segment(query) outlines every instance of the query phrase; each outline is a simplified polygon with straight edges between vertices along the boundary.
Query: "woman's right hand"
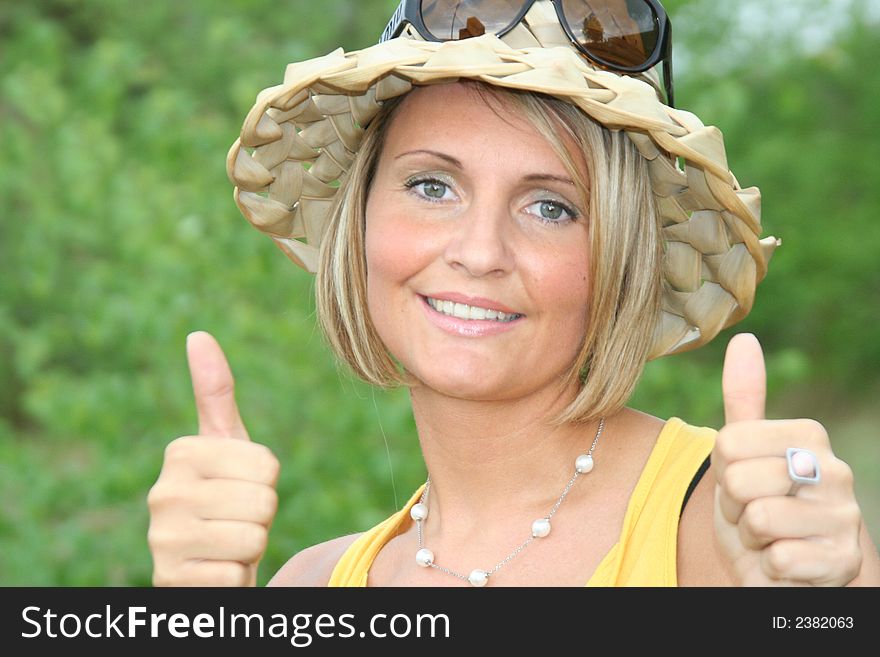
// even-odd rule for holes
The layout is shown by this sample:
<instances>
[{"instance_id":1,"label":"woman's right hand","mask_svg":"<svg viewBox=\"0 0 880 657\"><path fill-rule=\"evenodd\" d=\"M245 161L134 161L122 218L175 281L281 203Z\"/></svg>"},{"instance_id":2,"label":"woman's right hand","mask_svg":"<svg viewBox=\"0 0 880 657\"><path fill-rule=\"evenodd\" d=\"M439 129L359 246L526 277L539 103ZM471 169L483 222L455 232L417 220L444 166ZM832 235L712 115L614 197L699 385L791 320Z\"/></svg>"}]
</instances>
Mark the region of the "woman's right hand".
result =
<instances>
[{"instance_id":1,"label":"woman's right hand","mask_svg":"<svg viewBox=\"0 0 880 657\"><path fill-rule=\"evenodd\" d=\"M155 586L255 586L258 564L266 548L269 530L277 508L276 482L280 463L267 447L251 442L235 402L233 377L221 347L209 333L195 332L187 337L187 354L198 413L199 435L179 437L167 446L160 475L148 495L150 518L148 540L154 563L153 582Z\"/></svg>"}]
</instances>

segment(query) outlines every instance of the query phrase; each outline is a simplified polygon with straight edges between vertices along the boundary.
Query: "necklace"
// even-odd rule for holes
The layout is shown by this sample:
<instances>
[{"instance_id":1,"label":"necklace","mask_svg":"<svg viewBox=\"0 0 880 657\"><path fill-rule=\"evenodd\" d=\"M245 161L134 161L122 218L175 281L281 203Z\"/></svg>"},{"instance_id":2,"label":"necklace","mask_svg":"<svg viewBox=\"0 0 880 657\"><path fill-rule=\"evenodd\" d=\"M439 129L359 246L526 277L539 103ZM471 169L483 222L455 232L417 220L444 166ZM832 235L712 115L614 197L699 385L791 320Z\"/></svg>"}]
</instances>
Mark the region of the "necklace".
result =
<instances>
[{"instance_id":1,"label":"necklace","mask_svg":"<svg viewBox=\"0 0 880 657\"><path fill-rule=\"evenodd\" d=\"M491 576L517 555L536 538L543 538L549 535L551 527L550 521L579 476L590 472L593 468L593 452L604 427L605 417L600 419L596 434L588 453L579 455L575 461L575 471L556 502L547 515L532 522L530 537L512 551L506 558L499 562L490 570L474 569L467 575L458 573L435 563L433 551L423 545L423 537L422 526L428 515L427 499L430 487L430 474L427 479L419 502L412 507L410 514L417 524L418 544L419 549L416 555L416 563L422 567L430 567L468 582L475 587L485 586Z\"/></svg>"}]
</instances>

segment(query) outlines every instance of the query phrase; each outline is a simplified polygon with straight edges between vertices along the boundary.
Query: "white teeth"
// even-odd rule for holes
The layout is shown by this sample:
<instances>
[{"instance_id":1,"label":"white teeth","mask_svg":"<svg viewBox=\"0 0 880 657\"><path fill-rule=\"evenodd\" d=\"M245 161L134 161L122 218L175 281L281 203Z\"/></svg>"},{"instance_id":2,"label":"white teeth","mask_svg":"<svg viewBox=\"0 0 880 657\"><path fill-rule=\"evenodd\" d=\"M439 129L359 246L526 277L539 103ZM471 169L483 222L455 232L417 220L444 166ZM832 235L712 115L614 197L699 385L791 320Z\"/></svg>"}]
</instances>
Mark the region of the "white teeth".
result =
<instances>
[{"instance_id":1,"label":"white teeth","mask_svg":"<svg viewBox=\"0 0 880 657\"><path fill-rule=\"evenodd\" d=\"M503 322L509 322L520 317L520 314L503 312L454 302L447 300L440 300L426 297L429 304L433 308L439 312L462 319L471 320L493 320Z\"/></svg>"}]
</instances>

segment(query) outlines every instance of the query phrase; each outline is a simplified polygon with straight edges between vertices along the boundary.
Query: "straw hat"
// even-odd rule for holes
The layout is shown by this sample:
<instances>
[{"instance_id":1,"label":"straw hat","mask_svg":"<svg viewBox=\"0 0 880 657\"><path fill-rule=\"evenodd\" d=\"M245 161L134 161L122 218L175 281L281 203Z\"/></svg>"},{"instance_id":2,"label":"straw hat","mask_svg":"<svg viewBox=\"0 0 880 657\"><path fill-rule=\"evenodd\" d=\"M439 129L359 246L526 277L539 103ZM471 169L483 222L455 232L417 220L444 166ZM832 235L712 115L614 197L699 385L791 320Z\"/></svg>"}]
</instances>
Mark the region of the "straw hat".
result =
<instances>
[{"instance_id":1,"label":"straw hat","mask_svg":"<svg viewBox=\"0 0 880 657\"><path fill-rule=\"evenodd\" d=\"M407 35L347 54L341 48L325 56L288 65L282 84L261 91L226 159L237 205L252 226L269 235L291 260L308 271L316 271L319 248L338 187L356 156L365 128L385 100L407 93L413 86L450 82L464 77L498 86L544 93L566 100L609 129L625 131L648 163L665 241L663 300L649 359L697 348L748 314L753 304L756 286L766 275L768 262L780 241L773 237L760 238L760 191L754 187L742 189L728 168L721 132L690 113L668 107L659 101L651 73L638 79L594 68L571 47L555 18L530 15L502 40L492 35L442 43L421 41ZM685 162L684 171L676 164L676 157Z\"/></svg>"}]
</instances>

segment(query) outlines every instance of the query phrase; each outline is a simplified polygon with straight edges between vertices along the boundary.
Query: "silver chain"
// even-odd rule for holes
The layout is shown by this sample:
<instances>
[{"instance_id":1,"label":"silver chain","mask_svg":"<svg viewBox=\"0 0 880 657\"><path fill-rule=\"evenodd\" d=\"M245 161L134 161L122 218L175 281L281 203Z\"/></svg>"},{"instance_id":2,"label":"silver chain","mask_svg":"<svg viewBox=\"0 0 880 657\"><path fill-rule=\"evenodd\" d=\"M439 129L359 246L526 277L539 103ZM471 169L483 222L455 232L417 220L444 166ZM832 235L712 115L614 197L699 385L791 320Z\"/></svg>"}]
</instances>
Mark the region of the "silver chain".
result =
<instances>
[{"instance_id":1,"label":"silver chain","mask_svg":"<svg viewBox=\"0 0 880 657\"><path fill-rule=\"evenodd\" d=\"M535 535L530 535L528 539L517 547L505 558L499 562L490 570L485 572L490 576L495 573L504 565L510 561L535 539ZM559 508L563 501L581 473L576 468L574 473L551 510L545 518L548 520L552 518ZM468 582L468 576L431 562L429 566L440 571ZM600 419L596 434L587 455L591 457L604 427L605 417ZM424 548L423 542L422 524L425 520L417 520L418 549ZM429 473L420 500L420 504L425 504L431 484Z\"/></svg>"}]
</instances>

